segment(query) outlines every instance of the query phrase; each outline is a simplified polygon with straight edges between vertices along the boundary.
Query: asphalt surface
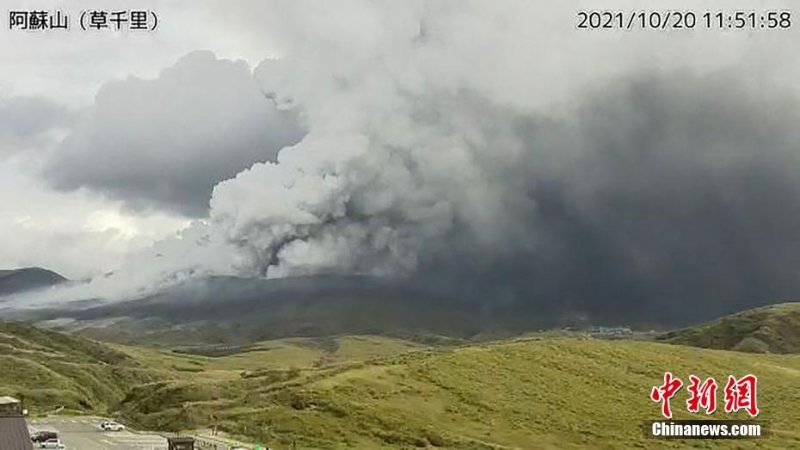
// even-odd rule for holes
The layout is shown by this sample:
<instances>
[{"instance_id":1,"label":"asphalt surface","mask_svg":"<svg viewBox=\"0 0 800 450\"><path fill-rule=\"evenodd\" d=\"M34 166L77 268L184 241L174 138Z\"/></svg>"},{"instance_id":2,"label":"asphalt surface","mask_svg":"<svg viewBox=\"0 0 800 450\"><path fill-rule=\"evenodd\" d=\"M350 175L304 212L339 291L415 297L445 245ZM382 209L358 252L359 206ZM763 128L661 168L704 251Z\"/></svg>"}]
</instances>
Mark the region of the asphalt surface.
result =
<instances>
[{"instance_id":1,"label":"asphalt surface","mask_svg":"<svg viewBox=\"0 0 800 450\"><path fill-rule=\"evenodd\" d=\"M43 430L56 431L67 450L167 450L167 442L165 438L156 434L136 433L127 430L118 432L104 431L100 430L99 425L101 419L92 417L52 417L46 418L33 419L29 421L29 427L32 432Z\"/></svg>"}]
</instances>

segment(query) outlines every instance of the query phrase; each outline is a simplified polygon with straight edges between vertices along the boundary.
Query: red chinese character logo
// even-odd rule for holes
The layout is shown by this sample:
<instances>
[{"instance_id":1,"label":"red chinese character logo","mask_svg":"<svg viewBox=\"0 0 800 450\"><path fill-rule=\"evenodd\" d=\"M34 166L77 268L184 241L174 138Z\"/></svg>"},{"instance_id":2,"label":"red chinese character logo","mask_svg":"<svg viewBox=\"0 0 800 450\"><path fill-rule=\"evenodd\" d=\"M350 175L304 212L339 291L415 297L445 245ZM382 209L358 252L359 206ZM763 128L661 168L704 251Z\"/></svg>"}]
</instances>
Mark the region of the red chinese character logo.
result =
<instances>
[{"instance_id":1,"label":"red chinese character logo","mask_svg":"<svg viewBox=\"0 0 800 450\"><path fill-rule=\"evenodd\" d=\"M729 413L744 409L753 417L757 416L759 412L757 405L757 379L755 375L749 374L737 380L731 374L725 388L725 411Z\"/></svg>"},{"instance_id":2,"label":"red chinese character logo","mask_svg":"<svg viewBox=\"0 0 800 450\"><path fill-rule=\"evenodd\" d=\"M680 389L684 383L680 379L674 378L671 372L665 372L664 377L664 384L659 387L653 387L651 394L651 399L656 402L662 402L662 414L667 418L672 418L672 414L669 401Z\"/></svg>"},{"instance_id":3,"label":"red chinese character logo","mask_svg":"<svg viewBox=\"0 0 800 450\"><path fill-rule=\"evenodd\" d=\"M687 408L689 412L697 413L700 407L704 408L707 414L712 414L716 409L716 400L717 382L712 378L705 379L701 387L699 378L693 375L690 375L691 384L687 387L692 396L687 401Z\"/></svg>"}]
</instances>

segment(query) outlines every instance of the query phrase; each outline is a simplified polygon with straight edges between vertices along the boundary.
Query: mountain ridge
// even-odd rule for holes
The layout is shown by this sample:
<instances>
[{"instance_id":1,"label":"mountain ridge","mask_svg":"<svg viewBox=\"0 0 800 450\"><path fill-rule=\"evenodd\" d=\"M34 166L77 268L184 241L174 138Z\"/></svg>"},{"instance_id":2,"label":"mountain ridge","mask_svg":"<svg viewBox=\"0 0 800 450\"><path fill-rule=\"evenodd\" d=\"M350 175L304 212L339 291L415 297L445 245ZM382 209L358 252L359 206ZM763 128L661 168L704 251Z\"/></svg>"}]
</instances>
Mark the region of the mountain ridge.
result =
<instances>
[{"instance_id":1,"label":"mountain ridge","mask_svg":"<svg viewBox=\"0 0 800 450\"><path fill-rule=\"evenodd\" d=\"M725 350L733 350L756 353L800 353L800 302L789 302L750 309L724 316L714 321L665 333L657 338L663 342L706 348Z\"/></svg>"},{"instance_id":2,"label":"mountain ridge","mask_svg":"<svg viewBox=\"0 0 800 450\"><path fill-rule=\"evenodd\" d=\"M68 279L53 271L39 267L26 267L24 268L0 270L0 297L25 292L33 291L39 289L48 288L69 281Z\"/></svg>"}]
</instances>

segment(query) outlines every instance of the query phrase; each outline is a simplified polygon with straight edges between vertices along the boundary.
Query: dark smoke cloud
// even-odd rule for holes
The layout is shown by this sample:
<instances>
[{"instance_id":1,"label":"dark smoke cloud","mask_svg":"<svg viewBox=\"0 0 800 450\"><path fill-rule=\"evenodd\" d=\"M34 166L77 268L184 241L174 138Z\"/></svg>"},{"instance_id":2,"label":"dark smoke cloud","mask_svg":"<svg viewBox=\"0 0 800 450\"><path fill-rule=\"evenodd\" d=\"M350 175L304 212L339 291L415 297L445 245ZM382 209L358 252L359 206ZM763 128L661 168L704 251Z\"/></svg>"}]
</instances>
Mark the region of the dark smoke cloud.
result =
<instances>
[{"instance_id":1,"label":"dark smoke cloud","mask_svg":"<svg viewBox=\"0 0 800 450\"><path fill-rule=\"evenodd\" d=\"M477 301L510 306L549 316L580 312L601 321L686 323L761 304L792 300L800 293L800 157L800 102L775 87L753 86L720 73L702 77L676 73L629 77L584 97L566 118L517 117L516 136L527 148L524 156L502 172L508 183L523 184L531 208L518 200L506 212L524 232L510 235L505 248L476 247L474 238L449 236L449 240L425 254L418 275L427 283L456 291Z\"/></svg>"},{"instance_id":2,"label":"dark smoke cloud","mask_svg":"<svg viewBox=\"0 0 800 450\"><path fill-rule=\"evenodd\" d=\"M64 191L86 187L123 201L133 209L160 209L195 217L206 216L213 186L257 162L274 160L279 150L298 141L304 135L295 112L277 109L256 84L246 62L217 59L211 52L199 51L185 56L153 80L130 79L107 83L97 95L94 107L48 162L44 176L55 187Z\"/></svg>"}]
</instances>

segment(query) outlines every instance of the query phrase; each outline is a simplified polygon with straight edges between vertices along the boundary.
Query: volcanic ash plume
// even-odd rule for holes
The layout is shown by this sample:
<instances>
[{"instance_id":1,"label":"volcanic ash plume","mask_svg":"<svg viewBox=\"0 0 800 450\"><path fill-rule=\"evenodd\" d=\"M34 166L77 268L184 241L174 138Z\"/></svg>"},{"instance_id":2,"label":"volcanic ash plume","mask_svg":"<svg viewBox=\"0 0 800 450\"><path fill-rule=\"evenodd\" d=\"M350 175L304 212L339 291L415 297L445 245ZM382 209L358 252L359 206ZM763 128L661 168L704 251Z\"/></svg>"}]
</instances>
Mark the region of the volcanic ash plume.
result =
<instances>
[{"instance_id":1,"label":"volcanic ash plume","mask_svg":"<svg viewBox=\"0 0 800 450\"><path fill-rule=\"evenodd\" d=\"M303 139L280 151L275 161L259 163L214 186L208 217L136 258L106 282L105 294L122 285L128 294L190 277L218 274L276 277L311 274L368 274L401 277L483 305L511 305L528 312L579 311L595 316L681 322L693 310L693 320L752 305L796 297L800 287L796 273L800 242L800 154L797 150L800 109L793 91L752 72L738 72L737 58L755 54L766 41L746 40L709 60L704 48L738 37L650 34L624 36L558 31L575 11L553 11L555 22L530 22L542 12L533 2L405 2L401 4L352 1L329 6L294 1L262 24L284 51L282 58L263 62L254 72L266 99L302 123Z\"/></svg>"},{"instance_id":2,"label":"volcanic ash plume","mask_svg":"<svg viewBox=\"0 0 800 450\"><path fill-rule=\"evenodd\" d=\"M427 110L429 100L390 93L379 106L367 101L345 109L363 114L362 120L311 125L311 131L299 145L281 151L277 163L258 164L216 187L212 201L212 222L228 233L228 238L251 255L259 274L271 277L323 272L398 275L410 273L416 268L421 254L457 231L475 235L487 243L510 231L502 228L501 216L512 222L507 208L509 189L513 184L484 167L482 151L491 146L495 157L511 156L520 149L517 142L487 141L487 128L498 127L484 123L480 108L462 108L470 100L459 98L441 103L451 108ZM342 93L336 101L340 106L352 100L349 93Z\"/></svg>"}]
</instances>

